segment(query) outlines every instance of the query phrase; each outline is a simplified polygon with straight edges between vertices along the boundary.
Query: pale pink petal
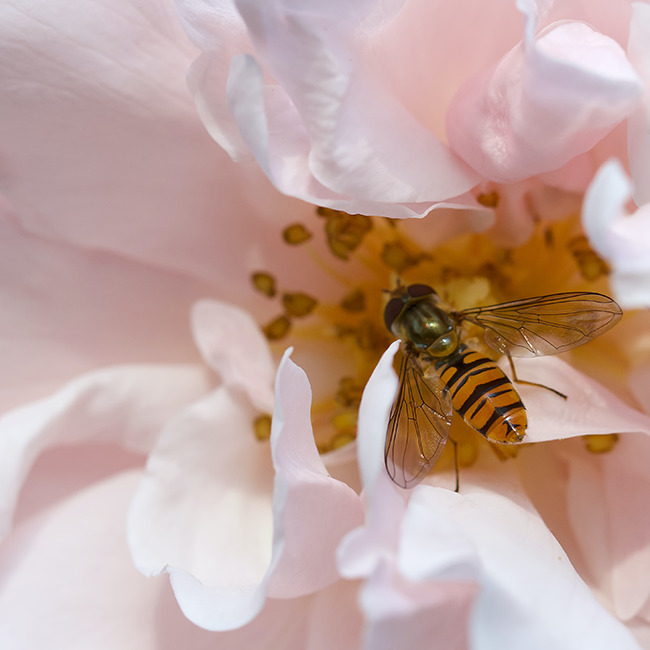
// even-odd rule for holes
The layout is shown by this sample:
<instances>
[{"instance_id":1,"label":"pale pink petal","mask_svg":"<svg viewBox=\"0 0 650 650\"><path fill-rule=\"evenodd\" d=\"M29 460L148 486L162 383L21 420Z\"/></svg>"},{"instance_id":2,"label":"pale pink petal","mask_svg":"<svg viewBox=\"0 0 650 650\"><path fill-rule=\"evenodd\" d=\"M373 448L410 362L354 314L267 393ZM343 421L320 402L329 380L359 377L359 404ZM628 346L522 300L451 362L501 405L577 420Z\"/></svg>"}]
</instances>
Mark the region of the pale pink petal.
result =
<instances>
[{"instance_id":1,"label":"pale pink petal","mask_svg":"<svg viewBox=\"0 0 650 650\"><path fill-rule=\"evenodd\" d=\"M248 44L240 38L240 27L230 20L231 6L221 3L180 4L189 32L205 51L191 81L200 112L217 138L224 142L223 133L231 131L220 95L223 87L223 60L239 48L240 53L233 57L227 84L228 104L246 142L267 174L282 192L331 207L395 216L423 216L435 203L465 194L478 178L442 144L440 139L420 125L389 91L364 70L360 62L361 50L368 45L357 36L361 25L372 35L364 18L371 6L360 2L354 12L347 3L297 9L282 0L260 4L242 0L235 3L246 24L256 58L250 56ZM200 21L214 29L212 48ZM373 24L380 39L382 24Z\"/></svg>"},{"instance_id":2,"label":"pale pink petal","mask_svg":"<svg viewBox=\"0 0 650 650\"><path fill-rule=\"evenodd\" d=\"M272 412L273 398L272 385L274 380L275 370L268 343L254 319L245 311L233 305L221 302L204 300L194 305L192 312L192 323L194 335L198 347L206 363L216 371L229 388L242 391L254 405L262 411Z\"/></svg>"},{"instance_id":3,"label":"pale pink petal","mask_svg":"<svg viewBox=\"0 0 650 650\"><path fill-rule=\"evenodd\" d=\"M273 574L270 581L269 594L278 597L307 593L324 587L338 579L335 552L343 536L363 521L363 505L357 494L344 483L331 477L320 458L314 441L311 423L311 390L305 373L290 360L286 353L278 373L271 439L274 465L276 472L274 487L274 553Z\"/></svg>"},{"instance_id":4,"label":"pale pink petal","mask_svg":"<svg viewBox=\"0 0 650 650\"><path fill-rule=\"evenodd\" d=\"M521 2L520 7L526 18L525 39L497 63L466 83L453 100L448 113L447 129L450 145L469 164L486 178L500 182L512 182L562 167L575 157L589 150L602 138L635 109L641 95L641 83L619 44L583 23L568 21L558 22L536 36L536 5L531 2Z\"/></svg>"},{"instance_id":5,"label":"pale pink petal","mask_svg":"<svg viewBox=\"0 0 650 650\"><path fill-rule=\"evenodd\" d=\"M232 629L249 621L263 607L264 595L259 589L271 559L272 529L272 469L269 446L255 439L252 425L256 414L247 401L225 388L221 388L178 415L162 432L159 443L150 455L145 475L135 497L129 514L128 537L135 564L145 575L156 575L167 569L172 575L172 583L181 607L190 620L209 629ZM213 599L207 607L203 584L212 586ZM196 601L186 592L196 584Z\"/></svg>"},{"instance_id":6,"label":"pale pink petal","mask_svg":"<svg viewBox=\"0 0 650 650\"><path fill-rule=\"evenodd\" d=\"M628 436L620 440L612 451L594 458L585 452L580 457L571 457L567 495L571 523L577 540L598 588L610 599L615 612L623 620L633 619L650 601L650 586L647 577L650 572L650 523L647 517L638 515L646 510L650 492L650 480L647 469L650 458L650 442L646 436Z\"/></svg>"},{"instance_id":7,"label":"pale pink petal","mask_svg":"<svg viewBox=\"0 0 650 650\"><path fill-rule=\"evenodd\" d=\"M628 178L618 161L610 160L601 167L596 175L585 196L583 207L582 218L585 231L594 249L609 262L612 267L611 283L615 297L619 300L623 307L637 308L650 306L650 204L642 205L634 214L627 214L625 205L631 198L632 189Z\"/></svg>"},{"instance_id":8,"label":"pale pink petal","mask_svg":"<svg viewBox=\"0 0 650 650\"><path fill-rule=\"evenodd\" d=\"M214 647L214 638L186 621L176 607L161 597L167 585L159 581L146 580L132 565L124 538L124 519L128 503L139 479L139 471L130 471L93 485L45 511L36 518L25 521L0 548L0 645L4 648L46 648L54 650L68 650L72 648L166 650L188 645L199 650ZM70 466L58 465L58 473L70 472Z\"/></svg>"},{"instance_id":9,"label":"pale pink petal","mask_svg":"<svg viewBox=\"0 0 650 650\"><path fill-rule=\"evenodd\" d=\"M470 0L456 0L452 3L442 0L410 1L400 2L395 14L386 8L386 3L375 3L377 34L360 53L364 74L377 78L389 91L423 125L445 141L445 118L450 101L464 80L480 72L489 61L495 61L521 40L521 16L513 0L492 0L488 3L477 3Z\"/></svg>"},{"instance_id":10,"label":"pale pink petal","mask_svg":"<svg viewBox=\"0 0 650 650\"><path fill-rule=\"evenodd\" d=\"M135 363L183 363L199 361L189 328L189 312L192 303L208 291L205 286L180 275L143 266L112 255L82 251L26 234L6 212L0 216L0 283L3 297L0 327L0 386L0 411L50 394L78 375L102 366ZM0 199L0 213L5 206Z\"/></svg>"},{"instance_id":11,"label":"pale pink petal","mask_svg":"<svg viewBox=\"0 0 650 650\"><path fill-rule=\"evenodd\" d=\"M628 382L629 388L641 407L645 412L650 414L650 362L646 362L641 364L630 371L628 378Z\"/></svg>"},{"instance_id":12,"label":"pale pink petal","mask_svg":"<svg viewBox=\"0 0 650 650\"><path fill-rule=\"evenodd\" d=\"M467 579L468 563L473 563L480 587L472 613L470 629L471 647L479 649L499 648L504 650L528 647L532 638L543 648L638 648L626 628L602 607L576 573L565 553L525 497L515 492L504 495L494 489L498 487L493 472L487 483L465 486L460 494L420 484L413 492L402 528L404 537L400 549L405 575L412 580L435 579L439 576L452 581L457 571L459 579ZM424 540L437 540L438 530L445 530L444 546L453 551L456 544L465 549L464 562L448 564L441 560L436 550L424 552Z\"/></svg>"},{"instance_id":13,"label":"pale pink petal","mask_svg":"<svg viewBox=\"0 0 650 650\"><path fill-rule=\"evenodd\" d=\"M348 581L341 580L313 595L309 621L309 637L306 646L306 650L330 650L337 648L344 650L352 650L360 647L362 631L362 618L358 604L360 584L356 581Z\"/></svg>"},{"instance_id":14,"label":"pale pink petal","mask_svg":"<svg viewBox=\"0 0 650 650\"><path fill-rule=\"evenodd\" d=\"M242 161L252 157L240 133L236 122L228 107L225 90L228 77L231 59L238 54L252 51L245 25L232 0L176 0L175 4L182 24L187 34L193 42L203 53L192 63L188 76L188 84L203 123L214 140L225 149L233 160Z\"/></svg>"},{"instance_id":15,"label":"pale pink petal","mask_svg":"<svg viewBox=\"0 0 650 650\"><path fill-rule=\"evenodd\" d=\"M540 383L568 395L566 400L546 389L520 384L516 387L527 409L529 422L525 442L541 442L550 440L570 438L574 436L640 432L650 435L650 417L630 407L604 387L557 357L542 357L531 359L515 359L515 365L519 379ZM502 362L505 371L508 364Z\"/></svg>"},{"instance_id":16,"label":"pale pink petal","mask_svg":"<svg viewBox=\"0 0 650 650\"><path fill-rule=\"evenodd\" d=\"M207 390L208 385L203 369L192 366L143 366L107 368L78 378L50 397L6 413L0 420L0 534L4 535L9 529L16 499L24 478L38 454L52 446L93 442L104 443L113 441L133 450L147 451L152 447L166 421L186 404Z\"/></svg>"},{"instance_id":17,"label":"pale pink petal","mask_svg":"<svg viewBox=\"0 0 650 650\"><path fill-rule=\"evenodd\" d=\"M646 617L639 617L627 622L627 626L635 637L641 648L644 649L650 647L650 620Z\"/></svg>"},{"instance_id":18,"label":"pale pink petal","mask_svg":"<svg viewBox=\"0 0 650 650\"><path fill-rule=\"evenodd\" d=\"M650 6L642 2L633 2L628 48L629 58L646 87L642 104L630 118L628 129L628 149L629 167L634 184L633 193L635 201L639 206L650 202L650 153L650 95L646 89L650 81Z\"/></svg>"},{"instance_id":19,"label":"pale pink petal","mask_svg":"<svg viewBox=\"0 0 650 650\"><path fill-rule=\"evenodd\" d=\"M367 650L391 650L395 648L412 648L425 647L434 640L435 646L449 650L466 650L470 647L468 638L470 614L474 605L477 588L474 583L461 581L415 582L406 580L387 562L381 562L362 590L361 603L366 619L366 625L363 648Z\"/></svg>"},{"instance_id":20,"label":"pale pink petal","mask_svg":"<svg viewBox=\"0 0 650 650\"><path fill-rule=\"evenodd\" d=\"M248 650L252 647L268 650L282 648L303 650L307 633L308 601L271 601L251 624L235 631L216 635L196 627L183 616L166 581L146 579L133 566L125 540L124 521L130 499L137 486L140 472L126 472L108 480L96 475L97 484L82 489L59 504L49 504L42 514L21 524L0 549L0 645L4 648L92 649L136 648L144 650L177 650L183 646L197 650L226 647L230 650ZM29 485L38 483L37 491L58 490L58 483L67 481L72 469L78 475L67 456L52 453L37 465Z\"/></svg>"},{"instance_id":21,"label":"pale pink petal","mask_svg":"<svg viewBox=\"0 0 650 650\"><path fill-rule=\"evenodd\" d=\"M398 544L399 531L395 523L404 514L408 492L399 488L391 481L384 464L384 446L390 409L397 390L397 378L391 364L399 346L399 341L395 341L382 356L365 387L359 411L357 438L357 455L363 485L366 508L366 516L364 525L350 532L343 540L338 550L338 560L340 573L347 578L369 577L383 559L392 557Z\"/></svg>"},{"instance_id":22,"label":"pale pink petal","mask_svg":"<svg viewBox=\"0 0 650 650\"><path fill-rule=\"evenodd\" d=\"M225 387L189 409L165 430L148 463L147 474L134 501L129 520L129 538L136 564L144 573L153 574L168 570L178 602L189 619L208 629L231 629L249 622L261 609L267 596L287 598L308 594L336 581L335 550L343 534L360 523L363 510L358 496L346 485L330 477L318 456L310 421L311 392L305 374L286 357L278 370L271 447L256 440L251 426L256 413L245 400ZM273 486L271 454L276 473Z\"/></svg>"},{"instance_id":23,"label":"pale pink petal","mask_svg":"<svg viewBox=\"0 0 650 650\"><path fill-rule=\"evenodd\" d=\"M297 208L276 192L255 165L235 166L204 130L186 85L186 71L198 52L183 33L170 0L96 2L83 13L69 0L55 3L37 0L28 4L11 1L0 6L0 55L5 63L0 72L0 138L3 144L2 188L26 229L44 236L94 250L113 251L159 267L177 270L221 284L224 292L248 275L241 245L242 232L262 244L271 232L264 222L282 220L284 214ZM243 215L258 217L257 227L252 230L241 225Z\"/></svg>"}]
</instances>

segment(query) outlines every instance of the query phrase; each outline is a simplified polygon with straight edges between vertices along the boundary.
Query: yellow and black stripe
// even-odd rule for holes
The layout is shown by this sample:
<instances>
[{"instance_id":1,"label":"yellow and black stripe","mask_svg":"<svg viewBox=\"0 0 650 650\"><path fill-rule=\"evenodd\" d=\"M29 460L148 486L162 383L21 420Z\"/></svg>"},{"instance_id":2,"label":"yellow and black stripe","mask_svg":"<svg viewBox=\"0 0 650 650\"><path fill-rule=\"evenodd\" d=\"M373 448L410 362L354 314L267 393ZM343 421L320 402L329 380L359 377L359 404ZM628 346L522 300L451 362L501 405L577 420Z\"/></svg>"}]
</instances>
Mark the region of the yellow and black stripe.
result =
<instances>
[{"instance_id":1,"label":"yellow and black stripe","mask_svg":"<svg viewBox=\"0 0 650 650\"><path fill-rule=\"evenodd\" d=\"M467 424L492 441L512 443L520 441L525 435L527 420L525 408L511 382L503 372L493 361L474 351L463 349L438 366L443 380L451 393L453 407Z\"/></svg>"}]
</instances>

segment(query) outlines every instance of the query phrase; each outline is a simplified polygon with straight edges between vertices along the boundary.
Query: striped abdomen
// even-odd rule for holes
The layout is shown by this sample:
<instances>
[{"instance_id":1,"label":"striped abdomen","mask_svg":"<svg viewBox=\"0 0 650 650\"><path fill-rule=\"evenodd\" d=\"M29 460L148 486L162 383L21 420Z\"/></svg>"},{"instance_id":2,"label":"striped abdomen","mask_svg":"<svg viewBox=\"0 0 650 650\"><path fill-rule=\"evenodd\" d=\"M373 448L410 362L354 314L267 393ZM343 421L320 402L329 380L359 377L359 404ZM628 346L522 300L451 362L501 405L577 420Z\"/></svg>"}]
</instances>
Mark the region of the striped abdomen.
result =
<instances>
[{"instance_id":1,"label":"striped abdomen","mask_svg":"<svg viewBox=\"0 0 650 650\"><path fill-rule=\"evenodd\" d=\"M453 407L463 418L467 424L489 439L498 442L514 443L520 441L525 434L527 423L526 411L510 380L494 362L474 351L464 350L456 353L438 366L442 379L450 390Z\"/></svg>"}]
</instances>

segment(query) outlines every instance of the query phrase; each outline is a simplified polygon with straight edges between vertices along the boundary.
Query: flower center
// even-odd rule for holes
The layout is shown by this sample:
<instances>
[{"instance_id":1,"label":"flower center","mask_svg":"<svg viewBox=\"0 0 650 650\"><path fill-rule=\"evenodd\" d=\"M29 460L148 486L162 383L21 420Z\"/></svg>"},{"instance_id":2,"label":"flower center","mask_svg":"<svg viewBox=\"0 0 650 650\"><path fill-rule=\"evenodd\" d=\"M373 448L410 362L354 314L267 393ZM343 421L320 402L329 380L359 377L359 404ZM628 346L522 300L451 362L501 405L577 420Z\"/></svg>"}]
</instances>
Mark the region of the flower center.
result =
<instances>
[{"instance_id":1,"label":"flower center","mask_svg":"<svg viewBox=\"0 0 650 650\"><path fill-rule=\"evenodd\" d=\"M316 285L309 293L279 287L275 276L268 270L255 271L250 278L257 292L279 303L278 314L262 327L273 351L279 354L289 345L295 346L294 358L312 378L326 372L328 389L315 392L312 414L316 443L322 454L333 451L355 440L357 413L363 389L379 358L394 337L385 328L383 315L387 292L399 284L423 283L435 288L442 301L455 310L564 291L595 291L607 293L608 267L588 245L575 212L534 223L531 236L520 246L504 246L485 234L471 233L445 239L437 213L423 220L400 221L317 208L313 222L292 224L281 233L284 245L306 247L313 262L339 285L338 299L322 298ZM457 442L457 461L460 466L472 464L482 445L492 446L501 457L511 455L508 448L490 444L459 421L454 421L451 437ZM498 190L477 194L478 203L496 209L500 201ZM256 420L256 434L262 440L271 432L267 415ZM595 453L606 451L614 445L615 438L602 446L591 440L586 447ZM439 463L442 468L454 462L451 445ZM448 224L463 215L457 211L443 216ZM304 346L317 353L302 354Z\"/></svg>"}]
</instances>

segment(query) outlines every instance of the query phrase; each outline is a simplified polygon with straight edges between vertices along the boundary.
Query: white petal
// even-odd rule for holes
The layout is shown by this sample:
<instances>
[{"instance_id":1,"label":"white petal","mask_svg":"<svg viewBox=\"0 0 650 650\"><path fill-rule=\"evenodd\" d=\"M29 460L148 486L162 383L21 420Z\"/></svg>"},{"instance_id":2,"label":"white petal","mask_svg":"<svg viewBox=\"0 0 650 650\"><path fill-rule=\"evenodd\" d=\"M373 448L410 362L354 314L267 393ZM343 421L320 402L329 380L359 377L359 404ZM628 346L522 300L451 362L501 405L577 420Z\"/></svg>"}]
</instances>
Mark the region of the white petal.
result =
<instances>
[{"instance_id":1,"label":"white petal","mask_svg":"<svg viewBox=\"0 0 650 650\"><path fill-rule=\"evenodd\" d=\"M585 231L595 250L601 254L612 266L612 274L611 281L615 296L624 307L635 308L650 306L650 204L641 206L634 214L628 216L625 206L631 195L631 185L620 164L614 159L604 164L599 170L587 191L583 205L582 219Z\"/></svg>"},{"instance_id":2,"label":"white petal","mask_svg":"<svg viewBox=\"0 0 650 650\"><path fill-rule=\"evenodd\" d=\"M204 359L220 376L229 387L242 391L261 412L270 412L273 407L273 399L272 386L275 370L268 343L254 319L245 311L233 305L217 301L204 300L195 304L192 313L192 322L195 339Z\"/></svg>"},{"instance_id":3,"label":"white petal","mask_svg":"<svg viewBox=\"0 0 650 650\"><path fill-rule=\"evenodd\" d=\"M242 397L224 387L189 409L166 429L148 464L147 473L129 516L130 543L138 567L147 574L169 571L178 602L189 619L206 629L223 630L236 628L254 619L268 596L288 598L307 594L329 585L338 578L334 554L342 535L362 521L362 508L359 497L347 485L330 477L318 456L310 421L311 392L305 374L285 356L278 371L271 448L255 439L251 426L255 413ZM271 451L276 474L272 480Z\"/></svg>"},{"instance_id":4,"label":"white petal","mask_svg":"<svg viewBox=\"0 0 650 650\"><path fill-rule=\"evenodd\" d=\"M243 398L238 398L227 389L221 388L181 413L166 427L149 459L146 472L129 512L128 537L135 564L145 575L155 575L167 570L172 574L172 584L181 608L191 621L208 629L233 629L249 621L263 607L265 590L257 589L264 577L271 559L272 525L272 470L268 446L256 440L253 431L254 411Z\"/></svg>"},{"instance_id":5,"label":"white petal","mask_svg":"<svg viewBox=\"0 0 650 650\"><path fill-rule=\"evenodd\" d=\"M398 542L399 531L395 524L401 517L405 509L408 492L399 488L391 481L384 464L384 446L390 409L397 390L397 378L392 367L392 362L399 346L399 341L395 341L385 352L368 381L362 397L359 412L357 440L357 450L366 506L366 523L345 537L338 550L338 560L341 573L346 578L368 577L383 558L393 556Z\"/></svg>"},{"instance_id":6,"label":"white petal","mask_svg":"<svg viewBox=\"0 0 650 650\"><path fill-rule=\"evenodd\" d=\"M422 553L424 539L436 539L441 525L447 532L444 544L453 548L457 544L467 549L474 548L474 570L480 578L481 589L476 601L471 628L471 646L477 650L499 648L505 650L529 647L533 638L540 648L638 648L624 626L605 611L575 572L564 552L538 515L523 497L506 497L482 487L464 488L463 495L421 484L414 490L403 525L404 537L400 550L402 564L410 579L454 579L453 566L440 562L435 552ZM467 564L471 558L468 554L466 561L459 565L459 579L466 578Z\"/></svg>"}]
</instances>

